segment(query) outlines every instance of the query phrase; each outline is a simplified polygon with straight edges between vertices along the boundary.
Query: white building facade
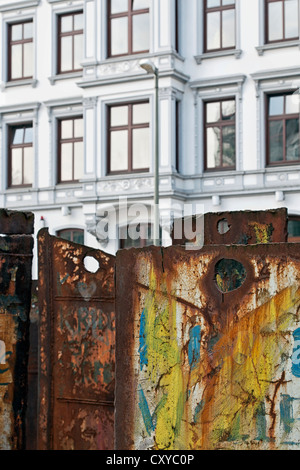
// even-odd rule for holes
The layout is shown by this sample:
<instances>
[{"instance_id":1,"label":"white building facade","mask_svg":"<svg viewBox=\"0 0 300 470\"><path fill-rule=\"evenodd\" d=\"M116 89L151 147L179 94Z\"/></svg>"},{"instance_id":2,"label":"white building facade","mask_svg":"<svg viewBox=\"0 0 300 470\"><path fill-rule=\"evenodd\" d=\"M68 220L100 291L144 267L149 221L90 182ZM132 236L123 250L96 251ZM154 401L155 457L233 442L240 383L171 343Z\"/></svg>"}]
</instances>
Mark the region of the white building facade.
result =
<instances>
[{"instance_id":1,"label":"white building facade","mask_svg":"<svg viewBox=\"0 0 300 470\"><path fill-rule=\"evenodd\" d=\"M262 210L286 206L291 219L295 219L290 236L298 236L297 217L300 213L299 100L294 93L300 86L300 0L0 0L1 52L0 137L0 206L10 209L29 210L35 213L36 231L48 225L50 233L65 236L113 254L127 243L122 238L132 215L125 209L133 203L141 203L151 211L153 204L154 178L155 92L153 75L146 73L140 66L141 59L150 59L159 70L159 168L160 216L162 244L170 244L170 226L173 217L181 216L185 204L195 213L201 204L204 211ZM103 238L96 228L105 220L109 222L109 234ZM148 231L149 216L145 213L143 230Z\"/></svg>"}]
</instances>

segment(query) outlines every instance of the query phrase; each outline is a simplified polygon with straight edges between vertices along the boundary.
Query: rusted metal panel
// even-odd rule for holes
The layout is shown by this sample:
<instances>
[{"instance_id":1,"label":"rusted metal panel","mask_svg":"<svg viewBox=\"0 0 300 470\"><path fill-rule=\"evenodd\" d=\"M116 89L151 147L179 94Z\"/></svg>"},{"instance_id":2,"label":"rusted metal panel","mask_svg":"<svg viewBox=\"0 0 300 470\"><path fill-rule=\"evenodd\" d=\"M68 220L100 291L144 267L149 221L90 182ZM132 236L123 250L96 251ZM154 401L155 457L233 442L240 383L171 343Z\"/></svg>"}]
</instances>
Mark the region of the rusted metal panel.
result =
<instances>
[{"instance_id":1,"label":"rusted metal panel","mask_svg":"<svg viewBox=\"0 0 300 470\"><path fill-rule=\"evenodd\" d=\"M14 235L18 234L23 235L29 235L33 234L34 230L34 214L30 212L23 212L15 211L4 209L0 209L0 234Z\"/></svg>"},{"instance_id":2,"label":"rusted metal panel","mask_svg":"<svg viewBox=\"0 0 300 470\"><path fill-rule=\"evenodd\" d=\"M300 244L265 244L224 246L210 245L196 251L177 246L167 248L151 247L141 250L125 250L118 252L116 262L116 289L118 293L116 301L116 449L142 449L164 450L237 449L300 449Z\"/></svg>"},{"instance_id":3,"label":"rusted metal panel","mask_svg":"<svg viewBox=\"0 0 300 470\"><path fill-rule=\"evenodd\" d=\"M27 398L27 371L29 340L29 318L31 295L31 276L33 239L31 235L19 235L7 236L0 237L0 372L0 450L17 450L25 448L25 417ZM30 222L24 225L27 215L15 212L11 217L3 209L0 213L0 225L1 233L21 233L19 232L31 233L33 227ZM32 213L28 220L33 220Z\"/></svg>"},{"instance_id":4,"label":"rusted metal panel","mask_svg":"<svg viewBox=\"0 0 300 470\"><path fill-rule=\"evenodd\" d=\"M204 222L200 227L202 239L202 245L243 244L272 243L287 242L287 229L288 217L286 208L265 211L240 211L209 213L205 214L199 217L204 217ZM190 218L191 229L192 233L195 233L195 237L190 241L185 234L185 228L184 224L187 219L178 219L174 221L171 236L173 245L183 245L187 242L196 241L197 231L197 215Z\"/></svg>"},{"instance_id":5,"label":"rusted metal panel","mask_svg":"<svg viewBox=\"0 0 300 470\"><path fill-rule=\"evenodd\" d=\"M40 367L39 449L70 450L113 449L115 342L114 285L114 266L115 258L100 251L55 237L49 235L47 229L42 229L38 234L39 256L39 300L40 322ZM99 262L99 269L94 273L88 271L83 262L88 256Z\"/></svg>"}]
</instances>

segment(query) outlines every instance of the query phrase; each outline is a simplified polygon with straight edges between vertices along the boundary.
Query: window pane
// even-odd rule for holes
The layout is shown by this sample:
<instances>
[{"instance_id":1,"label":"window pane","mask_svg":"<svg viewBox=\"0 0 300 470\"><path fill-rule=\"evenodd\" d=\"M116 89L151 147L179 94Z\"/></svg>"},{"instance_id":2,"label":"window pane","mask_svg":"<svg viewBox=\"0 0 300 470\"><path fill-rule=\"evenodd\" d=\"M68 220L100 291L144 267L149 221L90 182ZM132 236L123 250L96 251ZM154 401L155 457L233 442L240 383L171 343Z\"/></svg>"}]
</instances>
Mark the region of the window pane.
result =
<instances>
[{"instance_id":1,"label":"window pane","mask_svg":"<svg viewBox=\"0 0 300 470\"><path fill-rule=\"evenodd\" d=\"M149 168L150 159L149 146L149 128L144 128L142 129L133 129L133 136L132 134L133 144L132 156L133 164L133 169L144 169Z\"/></svg>"},{"instance_id":2,"label":"window pane","mask_svg":"<svg viewBox=\"0 0 300 470\"><path fill-rule=\"evenodd\" d=\"M207 168L210 168L219 167L221 163L220 154L220 129L215 127L213 128L208 128L207 131Z\"/></svg>"},{"instance_id":3,"label":"window pane","mask_svg":"<svg viewBox=\"0 0 300 470\"><path fill-rule=\"evenodd\" d=\"M29 23L24 23L24 31L23 35L24 39L29 39L33 37L33 23L31 22L27 22Z\"/></svg>"},{"instance_id":4,"label":"window pane","mask_svg":"<svg viewBox=\"0 0 300 470\"><path fill-rule=\"evenodd\" d=\"M134 15L132 19L133 25L133 42L132 44L133 52L140 51L149 50L149 13L144 14Z\"/></svg>"},{"instance_id":5,"label":"window pane","mask_svg":"<svg viewBox=\"0 0 300 470\"><path fill-rule=\"evenodd\" d=\"M233 5L235 4L235 0L222 0L222 5L224 6L229 5Z\"/></svg>"},{"instance_id":6,"label":"window pane","mask_svg":"<svg viewBox=\"0 0 300 470\"><path fill-rule=\"evenodd\" d=\"M74 136L75 138L79 138L83 137L83 119L75 119L74 122Z\"/></svg>"},{"instance_id":7,"label":"window pane","mask_svg":"<svg viewBox=\"0 0 300 470\"><path fill-rule=\"evenodd\" d=\"M140 103L142 104L137 104L133 105L133 124L148 123L150 119L149 107L149 103Z\"/></svg>"},{"instance_id":8,"label":"window pane","mask_svg":"<svg viewBox=\"0 0 300 470\"><path fill-rule=\"evenodd\" d=\"M62 16L61 19L61 32L63 33L67 32L71 32L73 29L73 19L72 15L67 15L69 16Z\"/></svg>"},{"instance_id":9,"label":"window pane","mask_svg":"<svg viewBox=\"0 0 300 470\"><path fill-rule=\"evenodd\" d=\"M285 38L291 38L298 37L298 0L287 0L283 3L285 3Z\"/></svg>"},{"instance_id":10,"label":"window pane","mask_svg":"<svg viewBox=\"0 0 300 470\"><path fill-rule=\"evenodd\" d=\"M82 68L81 63L83 59L83 36L82 34L78 34L74 36L74 70L77 70Z\"/></svg>"},{"instance_id":11,"label":"window pane","mask_svg":"<svg viewBox=\"0 0 300 470\"><path fill-rule=\"evenodd\" d=\"M207 103L206 106L206 121L207 123L211 123L218 122L220 119L220 102L213 102L211 103Z\"/></svg>"},{"instance_id":12,"label":"window pane","mask_svg":"<svg viewBox=\"0 0 300 470\"><path fill-rule=\"evenodd\" d=\"M282 3L281 1L279 2L275 2L269 3L268 8L269 15L268 18L268 37L269 41L273 41L282 39L283 37L283 28L282 7Z\"/></svg>"},{"instance_id":13,"label":"window pane","mask_svg":"<svg viewBox=\"0 0 300 470\"><path fill-rule=\"evenodd\" d=\"M33 75L33 43L31 42L29 43L25 43L24 46L24 77L32 77Z\"/></svg>"},{"instance_id":14,"label":"window pane","mask_svg":"<svg viewBox=\"0 0 300 470\"><path fill-rule=\"evenodd\" d=\"M65 120L61 121L61 138L64 139L68 139L73 137L73 120L71 119L69 120Z\"/></svg>"},{"instance_id":15,"label":"window pane","mask_svg":"<svg viewBox=\"0 0 300 470\"><path fill-rule=\"evenodd\" d=\"M221 45L220 42L220 12L212 12L214 13L209 13L207 16L207 49L210 50L215 49L219 49Z\"/></svg>"},{"instance_id":16,"label":"window pane","mask_svg":"<svg viewBox=\"0 0 300 470\"><path fill-rule=\"evenodd\" d=\"M62 144L61 145L61 181L70 181L73 179L72 172L72 150L73 144L71 143L64 143Z\"/></svg>"},{"instance_id":17,"label":"window pane","mask_svg":"<svg viewBox=\"0 0 300 470\"><path fill-rule=\"evenodd\" d=\"M111 107L110 112L110 120L111 126L119 126L128 125L128 106L119 106L115 107Z\"/></svg>"},{"instance_id":18,"label":"window pane","mask_svg":"<svg viewBox=\"0 0 300 470\"><path fill-rule=\"evenodd\" d=\"M18 45L13 45L11 48L11 78L14 79L21 78L22 76L22 45L20 44Z\"/></svg>"},{"instance_id":19,"label":"window pane","mask_svg":"<svg viewBox=\"0 0 300 470\"><path fill-rule=\"evenodd\" d=\"M33 128L31 127L27 127L26 129L25 127L25 132L24 143L32 143L33 141Z\"/></svg>"},{"instance_id":20,"label":"window pane","mask_svg":"<svg viewBox=\"0 0 300 470\"><path fill-rule=\"evenodd\" d=\"M288 232L289 236L295 237L296 236L300 236L300 220L289 220L288 223Z\"/></svg>"},{"instance_id":21,"label":"window pane","mask_svg":"<svg viewBox=\"0 0 300 470\"><path fill-rule=\"evenodd\" d=\"M79 14L74 15L74 30L78 31L79 30L83 30L83 14L81 13Z\"/></svg>"},{"instance_id":22,"label":"window pane","mask_svg":"<svg viewBox=\"0 0 300 470\"><path fill-rule=\"evenodd\" d=\"M128 21L127 17L125 18L116 18L111 20L111 54L114 55L126 54L128 51Z\"/></svg>"},{"instance_id":23,"label":"window pane","mask_svg":"<svg viewBox=\"0 0 300 470\"><path fill-rule=\"evenodd\" d=\"M279 115L283 114L284 110L284 97L282 96L274 96L276 97L271 97L269 100L269 116Z\"/></svg>"},{"instance_id":24,"label":"window pane","mask_svg":"<svg viewBox=\"0 0 300 470\"><path fill-rule=\"evenodd\" d=\"M84 231L82 230L73 230L72 237L73 235L73 240L75 243L84 244Z\"/></svg>"},{"instance_id":25,"label":"window pane","mask_svg":"<svg viewBox=\"0 0 300 470\"><path fill-rule=\"evenodd\" d=\"M270 156L269 154L270 162L278 162L283 160L283 122L281 121L274 121L269 123L269 144L270 150L269 148Z\"/></svg>"},{"instance_id":26,"label":"window pane","mask_svg":"<svg viewBox=\"0 0 300 470\"><path fill-rule=\"evenodd\" d=\"M22 39L22 24L18 24L16 25L12 25L11 28L11 37L12 41L17 41Z\"/></svg>"},{"instance_id":27,"label":"window pane","mask_svg":"<svg viewBox=\"0 0 300 470\"><path fill-rule=\"evenodd\" d=\"M128 11L128 0L112 0L110 1L111 7L111 14L115 14L117 13L124 12Z\"/></svg>"},{"instance_id":28,"label":"window pane","mask_svg":"<svg viewBox=\"0 0 300 470\"><path fill-rule=\"evenodd\" d=\"M286 160L291 161L295 160L299 160L299 120L297 119L290 119L286 121Z\"/></svg>"},{"instance_id":29,"label":"window pane","mask_svg":"<svg viewBox=\"0 0 300 470\"><path fill-rule=\"evenodd\" d=\"M221 0L207 0L207 6L208 8L217 7L221 5Z\"/></svg>"},{"instance_id":30,"label":"window pane","mask_svg":"<svg viewBox=\"0 0 300 470\"><path fill-rule=\"evenodd\" d=\"M299 95L286 95L286 114L298 114L299 112Z\"/></svg>"},{"instance_id":31,"label":"window pane","mask_svg":"<svg viewBox=\"0 0 300 470\"><path fill-rule=\"evenodd\" d=\"M23 184L32 184L33 180L33 147L27 147L25 148L24 149L24 179Z\"/></svg>"},{"instance_id":32,"label":"window pane","mask_svg":"<svg viewBox=\"0 0 300 470\"><path fill-rule=\"evenodd\" d=\"M61 71L65 71L72 70L72 37L62 37L61 40Z\"/></svg>"},{"instance_id":33,"label":"window pane","mask_svg":"<svg viewBox=\"0 0 300 470\"><path fill-rule=\"evenodd\" d=\"M12 149L11 168L11 184L14 185L21 185L22 183L22 151L21 147L16 149Z\"/></svg>"},{"instance_id":34,"label":"window pane","mask_svg":"<svg viewBox=\"0 0 300 470\"><path fill-rule=\"evenodd\" d=\"M222 18L223 22L222 27L222 46L223 48L234 47L235 45L235 10L233 9L229 9L231 10L226 10L222 12Z\"/></svg>"},{"instance_id":35,"label":"window pane","mask_svg":"<svg viewBox=\"0 0 300 470\"><path fill-rule=\"evenodd\" d=\"M134 10L146 9L150 7L150 0L133 0L132 10L133 9Z\"/></svg>"},{"instance_id":36,"label":"window pane","mask_svg":"<svg viewBox=\"0 0 300 470\"><path fill-rule=\"evenodd\" d=\"M235 101L233 100L229 100L231 101L224 101L221 103L222 107L222 120L231 120L235 119Z\"/></svg>"},{"instance_id":37,"label":"window pane","mask_svg":"<svg viewBox=\"0 0 300 470\"><path fill-rule=\"evenodd\" d=\"M24 129L22 128L17 129L19 128L13 130L13 137L12 144L15 145L23 143L24 131Z\"/></svg>"},{"instance_id":38,"label":"window pane","mask_svg":"<svg viewBox=\"0 0 300 470\"><path fill-rule=\"evenodd\" d=\"M235 164L235 126L227 126L223 128L223 137L222 141L223 147L223 159L222 166L226 167L229 166L234 166Z\"/></svg>"},{"instance_id":39,"label":"window pane","mask_svg":"<svg viewBox=\"0 0 300 470\"><path fill-rule=\"evenodd\" d=\"M110 171L120 171L128 169L128 132L124 130L125 131L115 131L111 132L110 149Z\"/></svg>"},{"instance_id":40,"label":"window pane","mask_svg":"<svg viewBox=\"0 0 300 470\"><path fill-rule=\"evenodd\" d=\"M74 144L74 179L77 180L81 179L83 176L84 165L83 152L83 142L77 142L75 143Z\"/></svg>"}]
</instances>

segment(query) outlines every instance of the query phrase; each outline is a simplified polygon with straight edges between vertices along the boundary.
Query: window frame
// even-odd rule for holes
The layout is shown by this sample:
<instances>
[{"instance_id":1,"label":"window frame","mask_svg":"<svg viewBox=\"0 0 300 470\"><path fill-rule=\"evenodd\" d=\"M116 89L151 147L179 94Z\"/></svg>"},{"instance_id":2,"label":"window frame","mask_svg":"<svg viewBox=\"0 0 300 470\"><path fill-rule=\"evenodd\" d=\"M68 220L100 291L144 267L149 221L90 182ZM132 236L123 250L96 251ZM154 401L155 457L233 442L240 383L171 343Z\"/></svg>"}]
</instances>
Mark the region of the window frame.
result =
<instances>
[{"instance_id":1,"label":"window frame","mask_svg":"<svg viewBox=\"0 0 300 470\"><path fill-rule=\"evenodd\" d=\"M74 161L75 157L74 152L74 143L80 142L84 145L84 137L74 137L74 121L77 119L82 119L84 122L84 119L83 115L78 115L74 116L72 115L70 116L61 116L57 118L57 184L63 184L76 183L80 181L80 179L74 179L74 167L75 169ZM73 179L69 180L62 180L61 175L61 158L62 154L61 149L61 143L72 143L72 173ZM64 139L61 138L61 125L62 121L67 121L72 119L73 136L72 138ZM84 166L84 146L83 147L83 153L82 157ZM83 121L83 135L84 133L84 123ZM84 174L84 167L83 169L83 176Z\"/></svg>"},{"instance_id":2,"label":"window frame","mask_svg":"<svg viewBox=\"0 0 300 470\"><path fill-rule=\"evenodd\" d=\"M25 143L14 145L12 144L13 131L18 128L22 128L24 129L30 127L32 128L32 133L34 133L34 126L32 121L8 124L7 135L8 139L7 144L7 153L8 157L7 168L7 189L25 188L29 188L33 187L34 181L34 169L33 167L32 182L30 183L24 183L24 148L32 148L33 154L32 153L33 164L34 167L34 157L35 159L34 150L34 135L31 143ZM22 184L12 184L12 148L22 148Z\"/></svg>"},{"instance_id":3,"label":"window frame","mask_svg":"<svg viewBox=\"0 0 300 470\"><path fill-rule=\"evenodd\" d=\"M264 44L267 45L274 45L274 44L290 42L299 40L299 32L300 34L299 27L299 0L298 1L298 35L288 38L283 37L282 39L269 40L268 38L269 30L268 25L269 27L269 11L268 7L270 3L277 3L281 2L282 6L282 17L283 35L284 37L285 29L285 23L284 19L285 15L284 2L287 0L264 0Z\"/></svg>"},{"instance_id":4,"label":"window frame","mask_svg":"<svg viewBox=\"0 0 300 470\"><path fill-rule=\"evenodd\" d=\"M299 243L300 241L300 236L295 236L293 237L288 234L288 243ZM294 215L289 215L288 218L288 222L291 221L295 221L300 223L300 216Z\"/></svg>"},{"instance_id":5,"label":"window frame","mask_svg":"<svg viewBox=\"0 0 300 470\"><path fill-rule=\"evenodd\" d=\"M150 101L147 99L137 101L125 102L120 102L112 104L107 105L107 161L106 174L109 175L132 174L137 173L146 173L150 171L151 161L151 155L149 151L150 159L148 168L143 168L133 169L132 166L133 157L132 152L133 148L132 143L132 130L142 128L148 128L150 134L150 120L151 116L149 112L149 122L140 124L132 124L132 106L139 104L149 104L149 110L150 108ZM127 170L111 171L111 151L110 136L112 130L127 130L128 134L128 161L127 159L128 166ZM128 106L128 124L121 126L111 126L111 109L115 107L122 107L124 106ZM150 140L149 145L150 147Z\"/></svg>"},{"instance_id":6,"label":"window frame","mask_svg":"<svg viewBox=\"0 0 300 470\"><path fill-rule=\"evenodd\" d=\"M207 172L231 171L235 171L237 167L237 141L236 143L237 135L237 103L236 96L232 95L233 96L219 97L212 99L207 99L203 100L203 133L204 143L203 147L204 153L204 171ZM232 166L216 166L212 168L208 168L207 163L207 129L211 127L218 127L222 128L230 125L234 125L235 131L235 164ZM208 124L206 121L206 112L207 104L215 102L219 102L221 108L221 103L225 101L235 101L235 120L226 121L223 125L221 120L218 122ZM222 137L223 133L221 131L220 149L222 149ZM221 162L223 162L223 151L220 155Z\"/></svg>"},{"instance_id":7,"label":"window frame","mask_svg":"<svg viewBox=\"0 0 300 470\"><path fill-rule=\"evenodd\" d=\"M265 135L266 139L265 143L266 149L266 167L269 168L284 166L295 165L300 164L300 126L299 113L291 114L283 114L274 116L270 120L269 111L269 101L271 97L292 95L292 92L286 91L279 91L273 92L265 93L265 98ZM270 161L270 148L269 141L270 143L269 123L270 121L283 120L286 124L286 120L298 118L299 134L299 160L286 160L286 150L285 141L286 143L285 132L286 126L284 123L283 132L283 156L285 157L283 161L273 162ZM284 98L284 107L286 101Z\"/></svg>"},{"instance_id":8,"label":"window frame","mask_svg":"<svg viewBox=\"0 0 300 470\"><path fill-rule=\"evenodd\" d=\"M204 9L203 13L204 23L203 32L204 36L203 43L204 54L208 54L212 53L235 50L237 46L237 38L236 17L237 13L236 8L236 2L232 5L222 5L222 0L221 1L221 5L217 7L207 7L207 0L204 0ZM220 31L220 48L208 49L207 46L207 17L209 12L220 12L221 14L220 27L219 31ZM222 35L223 27L222 12L228 10L234 10L234 14L235 36L235 42L233 46L226 47L222 47Z\"/></svg>"},{"instance_id":9,"label":"window frame","mask_svg":"<svg viewBox=\"0 0 300 470\"><path fill-rule=\"evenodd\" d=\"M8 47L7 68L7 82L17 82L21 80L32 80L34 76L34 23L33 18L28 18L30 19L26 19L10 23L8 23L7 28L7 43ZM12 78L12 72L11 68L12 64L12 45L22 45L22 55L21 59L22 65L22 76L17 78ZM32 75L28 76L24 75L24 44L28 43L32 43L33 47L32 53L33 55L33 60ZM12 41L12 27L18 25L22 25L22 36L24 36L24 25L29 23L33 24L32 25L32 37L30 38L24 39L24 37L20 40Z\"/></svg>"},{"instance_id":10,"label":"window frame","mask_svg":"<svg viewBox=\"0 0 300 470\"><path fill-rule=\"evenodd\" d=\"M56 66L57 74L60 75L70 74L78 72L82 72L83 67L78 68L74 68L74 52L75 48L74 43L74 37L81 34L84 42L84 27L80 30L74 30L74 17L81 14L84 15L84 11L82 10L69 11L60 13L57 14L56 22L57 20L57 62ZM72 69L62 71L61 68L62 64L61 63L61 38L70 36L72 37ZM72 23L73 27L72 31L64 33L61 32L61 19L68 16L72 16ZM82 61L84 58L82 56Z\"/></svg>"},{"instance_id":11,"label":"window frame","mask_svg":"<svg viewBox=\"0 0 300 470\"><path fill-rule=\"evenodd\" d=\"M141 248L145 248L145 247L153 245L154 242L152 238L144 238L140 237L135 240L135 241L139 241L139 244L137 245L128 246L124 246L126 241L128 238L121 238L121 230L125 228L126 230L127 236L129 227L133 224L127 223L129 224L125 225L119 226L118 230L119 238L119 249ZM146 222L141 222L139 223L140 227L140 233L145 236L146 228L149 232L150 230L150 235L152 235L154 230L152 222L148 222L144 221ZM162 230L161 225L159 228L160 233L160 237L161 239ZM150 243L146 242L150 241Z\"/></svg>"},{"instance_id":12,"label":"window frame","mask_svg":"<svg viewBox=\"0 0 300 470\"><path fill-rule=\"evenodd\" d=\"M74 232L78 232L83 235L83 243L82 243L84 246L85 238L85 232L83 229L79 228L72 227L70 228L64 228L56 231L56 236L72 242L75 243L79 243L74 241ZM71 232L71 240L65 238L61 236L63 232Z\"/></svg>"},{"instance_id":13,"label":"window frame","mask_svg":"<svg viewBox=\"0 0 300 470\"><path fill-rule=\"evenodd\" d=\"M132 10L131 5L131 0L128 0L128 8L125 12L121 12L114 14L111 13L111 0L108 0L107 9L107 54L108 58L113 58L122 57L130 55L143 54L150 52L150 43L149 45L149 49L136 51L133 51L133 17L140 14L144 14L148 13L149 17L149 35L150 33L150 7L146 9L136 10ZM112 48L111 23L113 18L123 18L128 18L128 33L127 40L128 52L121 54L111 54Z\"/></svg>"}]
</instances>

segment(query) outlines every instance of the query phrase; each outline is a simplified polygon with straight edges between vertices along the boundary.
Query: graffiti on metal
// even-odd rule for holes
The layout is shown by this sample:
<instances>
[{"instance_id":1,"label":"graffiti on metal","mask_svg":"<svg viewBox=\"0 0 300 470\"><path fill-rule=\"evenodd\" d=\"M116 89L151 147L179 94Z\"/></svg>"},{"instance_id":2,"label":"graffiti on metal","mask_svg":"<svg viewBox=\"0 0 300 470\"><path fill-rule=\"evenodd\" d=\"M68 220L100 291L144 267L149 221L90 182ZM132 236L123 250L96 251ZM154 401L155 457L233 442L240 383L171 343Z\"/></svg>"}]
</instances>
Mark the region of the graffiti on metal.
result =
<instances>
[{"instance_id":1,"label":"graffiti on metal","mask_svg":"<svg viewBox=\"0 0 300 470\"><path fill-rule=\"evenodd\" d=\"M39 234L39 297L41 354L40 359L40 398L39 449L94 449L103 450L113 448L115 343L114 286L114 257L94 249L51 236L44 228ZM96 263L96 269L92 267L91 262Z\"/></svg>"},{"instance_id":2,"label":"graffiti on metal","mask_svg":"<svg viewBox=\"0 0 300 470\"><path fill-rule=\"evenodd\" d=\"M8 450L25 449L25 416L27 397L27 367L29 344L29 319L31 288L31 275L33 240L31 234L33 230L33 215L29 213L23 213L12 211L0 210L0 229L2 234L13 234L11 235L2 235L0 239L0 288L1 292L0 301L0 430L0 450Z\"/></svg>"},{"instance_id":3,"label":"graffiti on metal","mask_svg":"<svg viewBox=\"0 0 300 470\"><path fill-rule=\"evenodd\" d=\"M167 450L196 449L299 449L300 415L300 250L299 244L267 244L223 246L211 245L197 251L188 251L183 247L176 246L167 248L150 247L143 250L118 251L116 263L116 339L117 343L116 400L116 449L162 449Z\"/></svg>"},{"instance_id":4,"label":"graffiti on metal","mask_svg":"<svg viewBox=\"0 0 300 470\"><path fill-rule=\"evenodd\" d=\"M181 219L175 219L171 233L172 245L183 245L188 242L193 242L199 244L199 237L202 242L200 247L204 245L240 244L244 245L253 244L287 242L287 224L288 220L286 207L267 211L239 211L208 213L201 215L191 217L189 221L191 225L190 232L195 235L191 241L187 236L185 226L186 222L188 228L187 218ZM202 232L197 234L197 218L203 217L203 223L198 225Z\"/></svg>"}]
</instances>

